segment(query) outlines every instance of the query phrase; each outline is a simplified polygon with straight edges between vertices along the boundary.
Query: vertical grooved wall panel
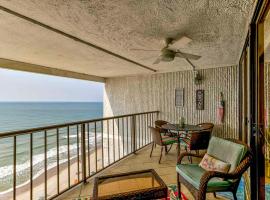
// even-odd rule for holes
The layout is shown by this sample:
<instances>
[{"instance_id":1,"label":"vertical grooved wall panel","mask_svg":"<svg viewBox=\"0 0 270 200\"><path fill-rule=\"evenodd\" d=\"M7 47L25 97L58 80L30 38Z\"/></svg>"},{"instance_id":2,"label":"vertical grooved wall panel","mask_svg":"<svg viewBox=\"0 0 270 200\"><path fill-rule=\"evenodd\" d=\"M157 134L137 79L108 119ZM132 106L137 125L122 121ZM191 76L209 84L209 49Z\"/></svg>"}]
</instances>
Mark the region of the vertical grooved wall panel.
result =
<instances>
[{"instance_id":1,"label":"vertical grooved wall panel","mask_svg":"<svg viewBox=\"0 0 270 200\"><path fill-rule=\"evenodd\" d=\"M109 116L156 110L160 111L160 118L168 121L174 123L178 122L180 116L184 116L187 123L194 124L205 122L211 122L215 123L214 134L221 137L239 138L238 130L239 130L238 112L239 106L238 100L239 96L238 85L238 66L231 66L227 67L200 70L199 72L203 77L203 82L199 85L194 85L193 71L186 71L158 74L116 78L110 78L106 80L104 98L104 112L105 116ZM218 124L217 117L217 110L219 102L219 98L220 92L223 92L225 103L225 116L223 124ZM196 110L195 98L196 90L201 89L205 90L205 110ZM184 88L184 107L175 107L175 88Z\"/></svg>"}]
</instances>

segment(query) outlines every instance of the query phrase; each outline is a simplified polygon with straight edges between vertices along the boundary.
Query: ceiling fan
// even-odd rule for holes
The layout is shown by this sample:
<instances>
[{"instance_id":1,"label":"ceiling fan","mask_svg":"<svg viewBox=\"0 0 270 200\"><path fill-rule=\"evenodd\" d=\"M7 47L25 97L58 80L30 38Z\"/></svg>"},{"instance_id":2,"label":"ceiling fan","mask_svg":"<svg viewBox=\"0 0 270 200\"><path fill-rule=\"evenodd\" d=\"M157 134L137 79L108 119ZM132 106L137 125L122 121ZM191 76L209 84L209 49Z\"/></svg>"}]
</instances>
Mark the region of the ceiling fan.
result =
<instances>
[{"instance_id":1,"label":"ceiling fan","mask_svg":"<svg viewBox=\"0 0 270 200\"><path fill-rule=\"evenodd\" d=\"M168 38L165 39L165 48L164 46L161 50L161 54L159 56L153 63L154 64L158 64L161 62L169 62L174 60L176 58L174 57L184 58L193 68L193 70L195 70L195 66L193 64L190 60L197 60L201 58L201 56L187 53L185 53L179 50L179 46L180 48L185 46L193 40L185 36L182 36L182 37L178 39ZM130 49L132 50L151 51L160 51L160 50L154 50L136 49Z\"/></svg>"}]
</instances>

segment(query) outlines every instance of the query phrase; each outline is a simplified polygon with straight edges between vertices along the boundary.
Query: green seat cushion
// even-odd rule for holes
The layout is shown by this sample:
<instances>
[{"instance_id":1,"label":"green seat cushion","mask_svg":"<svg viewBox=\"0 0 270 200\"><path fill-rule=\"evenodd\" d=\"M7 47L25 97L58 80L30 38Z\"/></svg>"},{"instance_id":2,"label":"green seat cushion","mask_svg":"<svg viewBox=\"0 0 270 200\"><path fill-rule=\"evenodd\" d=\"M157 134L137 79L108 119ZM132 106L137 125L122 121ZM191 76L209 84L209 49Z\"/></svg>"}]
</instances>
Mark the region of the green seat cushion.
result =
<instances>
[{"instance_id":1,"label":"green seat cushion","mask_svg":"<svg viewBox=\"0 0 270 200\"><path fill-rule=\"evenodd\" d=\"M164 145L168 145L172 144L177 143L177 138L168 137L164 137L163 139L162 137L162 141Z\"/></svg>"},{"instance_id":2,"label":"green seat cushion","mask_svg":"<svg viewBox=\"0 0 270 200\"><path fill-rule=\"evenodd\" d=\"M199 189L200 181L202 176L206 171L203 169L197 164L178 164L176 167L176 171L187 181L191 184L197 189ZM228 180L223 180L219 178L212 178L208 183L207 188L207 192L222 191L228 190L231 185L231 182Z\"/></svg>"},{"instance_id":3,"label":"green seat cushion","mask_svg":"<svg viewBox=\"0 0 270 200\"><path fill-rule=\"evenodd\" d=\"M220 138L213 136L212 136L210 140L209 145L207 151L208 154L218 159L231 164L231 166L229 172L230 173L234 171L245 155L247 151L246 147L243 145L239 144Z\"/></svg>"}]
</instances>

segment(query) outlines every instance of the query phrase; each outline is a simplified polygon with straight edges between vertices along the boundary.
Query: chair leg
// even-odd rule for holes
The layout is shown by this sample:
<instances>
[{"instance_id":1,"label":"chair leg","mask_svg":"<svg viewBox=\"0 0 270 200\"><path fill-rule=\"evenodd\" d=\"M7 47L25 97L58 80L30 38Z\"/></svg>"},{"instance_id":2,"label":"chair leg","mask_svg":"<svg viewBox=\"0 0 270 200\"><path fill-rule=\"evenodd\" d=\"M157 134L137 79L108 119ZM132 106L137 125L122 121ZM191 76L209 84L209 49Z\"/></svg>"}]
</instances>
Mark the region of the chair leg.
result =
<instances>
[{"instance_id":1,"label":"chair leg","mask_svg":"<svg viewBox=\"0 0 270 200\"><path fill-rule=\"evenodd\" d=\"M177 172L177 186L178 196L179 200L181 200L181 185L179 179L179 175Z\"/></svg>"},{"instance_id":2,"label":"chair leg","mask_svg":"<svg viewBox=\"0 0 270 200\"><path fill-rule=\"evenodd\" d=\"M192 157L190 156L188 156L188 159L191 164L192 164ZM185 151L188 152L188 149L186 145L185 147Z\"/></svg>"},{"instance_id":3,"label":"chair leg","mask_svg":"<svg viewBox=\"0 0 270 200\"><path fill-rule=\"evenodd\" d=\"M165 147L165 153L168 153L167 144Z\"/></svg>"},{"instance_id":4,"label":"chair leg","mask_svg":"<svg viewBox=\"0 0 270 200\"><path fill-rule=\"evenodd\" d=\"M198 197L194 199L198 200L206 200L206 192L202 193L203 192L199 191L196 196Z\"/></svg>"},{"instance_id":5,"label":"chair leg","mask_svg":"<svg viewBox=\"0 0 270 200\"><path fill-rule=\"evenodd\" d=\"M237 199L236 191L234 192L233 193L234 200L238 200Z\"/></svg>"},{"instance_id":6,"label":"chair leg","mask_svg":"<svg viewBox=\"0 0 270 200\"><path fill-rule=\"evenodd\" d=\"M173 145L171 145L168 150L168 147L166 153L167 155L170 151ZM166 145L166 147L167 147L167 146Z\"/></svg>"},{"instance_id":7,"label":"chair leg","mask_svg":"<svg viewBox=\"0 0 270 200\"><path fill-rule=\"evenodd\" d=\"M163 146L161 146L161 152L160 156L159 163L160 164L162 156L163 150Z\"/></svg>"},{"instance_id":8,"label":"chair leg","mask_svg":"<svg viewBox=\"0 0 270 200\"><path fill-rule=\"evenodd\" d=\"M155 144L153 143L155 142L152 142L152 146L150 156L151 158L153 150Z\"/></svg>"},{"instance_id":9,"label":"chair leg","mask_svg":"<svg viewBox=\"0 0 270 200\"><path fill-rule=\"evenodd\" d=\"M217 192L213 192L214 197L217 198L216 193Z\"/></svg>"}]
</instances>

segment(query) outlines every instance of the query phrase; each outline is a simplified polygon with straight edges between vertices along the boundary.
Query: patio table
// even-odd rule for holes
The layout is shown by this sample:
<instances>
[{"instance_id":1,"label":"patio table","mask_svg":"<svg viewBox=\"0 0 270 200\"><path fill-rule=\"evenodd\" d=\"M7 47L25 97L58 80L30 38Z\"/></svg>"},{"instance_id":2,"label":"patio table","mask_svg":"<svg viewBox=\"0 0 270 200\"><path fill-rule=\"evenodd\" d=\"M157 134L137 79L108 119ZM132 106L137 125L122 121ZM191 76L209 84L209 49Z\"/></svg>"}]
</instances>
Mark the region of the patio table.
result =
<instances>
[{"instance_id":1,"label":"patio table","mask_svg":"<svg viewBox=\"0 0 270 200\"><path fill-rule=\"evenodd\" d=\"M149 169L145 170L125 173L104 176L96 177L95 179L93 193L93 200L107 200L111 199L118 200L131 200L138 199L142 200L167 198L167 186L160 177L155 171L154 169Z\"/></svg>"},{"instance_id":2,"label":"patio table","mask_svg":"<svg viewBox=\"0 0 270 200\"><path fill-rule=\"evenodd\" d=\"M177 132L177 136L176 134L177 140L177 146L178 144L177 153L177 158L179 157L180 153L181 134L179 133L184 132L185 132L187 137L189 132L197 131L201 131L205 129L204 128L197 125L194 125L186 124L183 126L182 127L178 124L165 124L161 126L163 127L162 128L170 131L174 131Z\"/></svg>"}]
</instances>

